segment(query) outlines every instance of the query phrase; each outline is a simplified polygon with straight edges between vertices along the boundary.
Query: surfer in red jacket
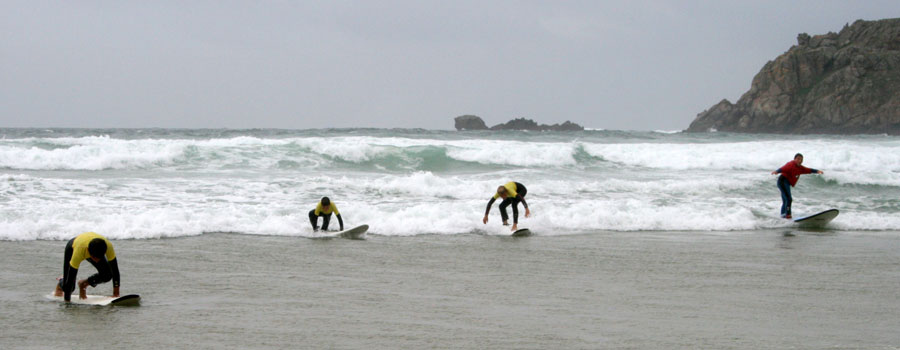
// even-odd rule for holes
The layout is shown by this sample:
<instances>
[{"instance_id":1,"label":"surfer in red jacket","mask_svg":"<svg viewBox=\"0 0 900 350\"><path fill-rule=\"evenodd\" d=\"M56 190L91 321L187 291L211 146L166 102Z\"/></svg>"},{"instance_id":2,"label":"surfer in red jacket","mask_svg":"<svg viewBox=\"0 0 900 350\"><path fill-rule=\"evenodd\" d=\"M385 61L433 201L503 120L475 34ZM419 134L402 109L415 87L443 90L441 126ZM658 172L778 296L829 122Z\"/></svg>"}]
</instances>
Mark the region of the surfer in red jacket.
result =
<instances>
[{"instance_id":1,"label":"surfer in red jacket","mask_svg":"<svg viewBox=\"0 0 900 350\"><path fill-rule=\"evenodd\" d=\"M803 160L803 154L797 153L792 161L790 161L780 168L772 172L772 174L782 174L778 177L777 186L780 190L782 199L781 216L787 219L791 219L791 206L792 202L791 187L795 186L798 180L800 175L814 173L823 174L822 171L802 166Z\"/></svg>"}]
</instances>

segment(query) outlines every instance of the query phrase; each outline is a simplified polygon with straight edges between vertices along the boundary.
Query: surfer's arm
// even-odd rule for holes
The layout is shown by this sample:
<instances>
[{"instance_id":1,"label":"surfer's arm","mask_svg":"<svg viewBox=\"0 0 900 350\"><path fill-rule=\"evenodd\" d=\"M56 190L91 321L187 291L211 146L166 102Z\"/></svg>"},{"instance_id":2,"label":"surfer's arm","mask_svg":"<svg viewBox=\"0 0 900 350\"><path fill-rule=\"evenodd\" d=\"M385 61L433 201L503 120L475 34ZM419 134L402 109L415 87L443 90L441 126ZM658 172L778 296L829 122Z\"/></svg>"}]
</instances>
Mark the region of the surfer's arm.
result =
<instances>
[{"instance_id":1,"label":"surfer's arm","mask_svg":"<svg viewBox=\"0 0 900 350\"><path fill-rule=\"evenodd\" d=\"M779 174L783 171L781 170L783 169L779 168L778 169L774 171L771 173L772 175Z\"/></svg>"},{"instance_id":2,"label":"surfer's arm","mask_svg":"<svg viewBox=\"0 0 900 350\"><path fill-rule=\"evenodd\" d=\"M525 209L525 215L526 217L530 217L530 211L528 205L523 196L519 195L518 198L522 203Z\"/></svg>"},{"instance_id":3,"label":"surfer's arm","mask_svg":"<svg viewBox=\"0 0 900 350\"><path fill-rule=\"evenodd\" d=\"M489 213L492 206L496 199L492 197L487 204L485 212L485 216L487 216Z\"/></svg>"},{"instance_id":4,"label":"surfer's arm","mask_svg":"<svg viewBox=\"0 0 900 350\"><path fill-rule=\"evenodd\" d=\"M528 205L523 196L519 195L517 195L517 199L522 202L523 205L527 210L528 206Z\"/></svg>"},{"instance_id":5,"label":"surfer's arm","mask_svg":"<svg viewBox=\"0 0 900 350\"><path fill-rule=\"evenodd\" d=\"M488 216L491 208L496 199L495 197L492 197L489 201L486 207L485 214L483 219L483 223L486 224L488 221Z\"/></svg>"},{"instance_id":6,"label":"surfer's arm","mask_svg":"<svg viewBox=\"0 0 900 350\"><path fill-rule=\"evenodd\" d=\"M78 269L74 268L70 265L68 265L66 274L65 274L67 278L65 279L63 284L64 296L64 300L68 302L71 300L71 294L75 287Z\"/></svg>"},{"instance_id":7,"label":"surfer's arm","mask_svg":"<svg viewBox=\"0 0 900 350\"><path fill-rule=\"evenodd\" d=\"M343 221L341 215L342 214L337 214L336 216L339 222L340 227L340 231L342 231L344 230L344 226Z\"/></svg>"},{"instance_id":8,"label":"surfer's arm","mask_svg":"<svg viewBox=\"0 0 900 350\"><path fill-rule=\"evenodd\" d=\"M113 286L113 297L119 297L120 278L120 274L116 258L109 262L110 268L112 276Z\"/></svg>"},{"instance_id":9,"label":"surfer's arm","mask_svg":"<svg viewBox=\"0 0 900 350\"><path fill-rule=\"evenodd\" d=\"M117 259L113 259L112 261L109 261L109 265L112 277L112 280L114 289L118 289L120 285L120 274L117 262Z\"/></svg>"}]
</instances>

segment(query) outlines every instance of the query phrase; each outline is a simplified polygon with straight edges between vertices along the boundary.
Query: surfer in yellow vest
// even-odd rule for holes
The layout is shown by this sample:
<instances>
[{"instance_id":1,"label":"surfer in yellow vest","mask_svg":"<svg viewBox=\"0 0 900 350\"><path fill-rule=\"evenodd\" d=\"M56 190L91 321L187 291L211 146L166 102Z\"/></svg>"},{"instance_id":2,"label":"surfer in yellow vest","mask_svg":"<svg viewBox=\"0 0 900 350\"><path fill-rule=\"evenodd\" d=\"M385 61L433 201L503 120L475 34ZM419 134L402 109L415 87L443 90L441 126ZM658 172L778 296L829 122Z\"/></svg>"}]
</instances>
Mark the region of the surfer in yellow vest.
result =
<instances>
[{"instance_id":1,"label":"surfer in yellow vest","mask_svg":"<svg viewBox=\"0 0 900 350\"><path fill-rule=\"evenodd\" d=\"M319 216L323 218L321 229L327 231L332 214L335 214L339 222L340 230L344 231L344 226L341 215L338 209L334 203L332 203L328 197L323 197L317 204L316 208L309 212L309 216L310 222L315 232L319 230L318 224L317 226Z\"/></svg>"},{"instance_id":2,"label":"surfer in yellow vest","mask_svg":"<svg viewBox=\"0 0 900 350\"><path fill-rule=\"evenodd\" d=\"M85 232L68 241L64 254L63 277L59 280L54 295L59 296L64 296L64 300L69 302L76 283L77 274L81 262L86 260L97 269L97 273L84 280L78 281L80 299L86 299L86 290L87 286L95 287L99 284L113 280L113 297L119 297L120 275L113 246L105 237L93 232Z\"/></svg>"},{"instance_id":3,"label":"surfer in yellow vest","mask_svg":"<svg viewBox=\"0 0 900 350\"><path fill-rule=\"evenodd\" d=\"M518 216L518 211L517 206L520 201L525 209L525 217L530 217L530 211L524 197L527 193L525 186L517 182L509 182L504 185L498 187L496 192L492 198L488 202L483 220L483 224L487 224L489 213L493 204L497 198L504 198L499 207L504 226L508 226L508 215L506 209L512 203L513 220L512 231L517 230Z\"/></svg>"}]
</instances>

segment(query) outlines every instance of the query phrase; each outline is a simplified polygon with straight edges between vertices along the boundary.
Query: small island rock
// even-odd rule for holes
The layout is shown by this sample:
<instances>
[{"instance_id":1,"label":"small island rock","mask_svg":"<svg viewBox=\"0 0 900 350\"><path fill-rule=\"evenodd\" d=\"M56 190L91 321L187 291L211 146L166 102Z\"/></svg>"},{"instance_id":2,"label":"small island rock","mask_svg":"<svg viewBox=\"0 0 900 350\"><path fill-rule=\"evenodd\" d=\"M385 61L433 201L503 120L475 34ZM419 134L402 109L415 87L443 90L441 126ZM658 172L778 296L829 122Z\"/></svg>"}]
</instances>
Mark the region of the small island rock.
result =
<instances>
[{"instance_id":1,"label":"small island rock","mask_svg":"<svg viewBox=\"0 0 900 350\"><path fill-rule=\"evenodd\" d=\"M473 115L465 115L454 118L455 127L458 131L465 130L489 130L485 123L480 117Z\"/></svg>"}]
</instances>

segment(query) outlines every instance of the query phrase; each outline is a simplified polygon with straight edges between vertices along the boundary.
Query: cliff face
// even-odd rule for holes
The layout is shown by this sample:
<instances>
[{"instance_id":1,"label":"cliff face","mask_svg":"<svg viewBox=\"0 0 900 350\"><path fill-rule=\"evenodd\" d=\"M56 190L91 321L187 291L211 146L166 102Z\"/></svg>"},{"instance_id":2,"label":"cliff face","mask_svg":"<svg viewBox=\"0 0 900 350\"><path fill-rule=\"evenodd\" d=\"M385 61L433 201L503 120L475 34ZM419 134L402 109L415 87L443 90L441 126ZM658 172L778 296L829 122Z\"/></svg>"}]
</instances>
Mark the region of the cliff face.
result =
<instances>
[{"instance_id":1,"label":"cliff face","mask_svg":"<svg viewBox=\"0 0 900 350\"><path fill-rule=\"evenodd\" d=\"M724 100L698 115L686 131L691 132L717 131L763 133L832 134L886 134L900 135L900 18L875 21L858 21L844 28L838 33L810 36L804 33L798 35L798 43L773 61L768 62L753 79L751 88L735 103Z\"/></svg>"}]
</instances>

